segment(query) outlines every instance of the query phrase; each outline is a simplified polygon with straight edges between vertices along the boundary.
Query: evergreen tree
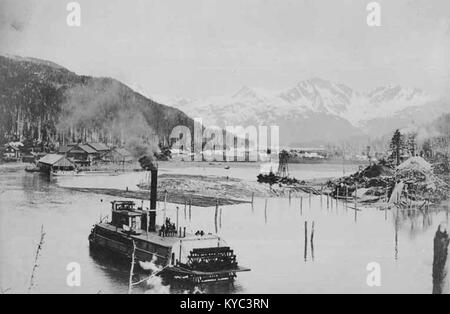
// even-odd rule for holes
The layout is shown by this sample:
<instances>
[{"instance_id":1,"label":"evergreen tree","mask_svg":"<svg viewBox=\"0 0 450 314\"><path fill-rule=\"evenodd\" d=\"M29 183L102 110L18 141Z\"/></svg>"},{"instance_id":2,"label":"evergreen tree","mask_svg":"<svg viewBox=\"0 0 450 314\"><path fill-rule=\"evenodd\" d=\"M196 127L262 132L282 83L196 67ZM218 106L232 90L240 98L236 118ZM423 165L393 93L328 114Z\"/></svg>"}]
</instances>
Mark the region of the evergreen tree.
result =
<instances>
[{"instance_id":1,"label":"evergreen tree","mask_svg":"<svg viewBox=\"0 0 450 314\"><path fill-rule=\"evenodd\" d=\"M417 133L410 133L412 134L408 134L407 139L407 144L406 142L407 148L411 156L416 156L417 147L416 142Z\"/></svg>"},{"instance_id":2,"label":"evergreen tree","mask_svg":"<svg viewBox=\"0 0 450 314\"><path fill-rule=\"evenodd\" d=\"M402 152L405 146L405 143L404 138L400 131L397 129L394 134L391 140L390 144L390 148L391 154L389 157L389 161L391 162L395 162L397 166L400 165Z\"/></svg>"}]
</instances>

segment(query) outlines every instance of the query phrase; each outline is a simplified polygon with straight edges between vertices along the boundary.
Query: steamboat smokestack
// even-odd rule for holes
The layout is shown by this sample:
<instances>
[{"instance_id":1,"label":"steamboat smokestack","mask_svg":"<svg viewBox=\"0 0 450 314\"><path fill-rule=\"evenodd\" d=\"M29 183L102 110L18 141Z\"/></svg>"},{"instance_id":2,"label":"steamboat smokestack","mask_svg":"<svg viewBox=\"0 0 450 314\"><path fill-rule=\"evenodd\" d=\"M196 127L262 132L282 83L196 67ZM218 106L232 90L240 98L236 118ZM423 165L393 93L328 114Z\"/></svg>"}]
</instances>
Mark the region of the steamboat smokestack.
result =
<instances>
[{"instance_id":1,"label":"steamboat smokestack","mask_svg":"<svg viewBox=\"0 0 450 314\"><path fill-rule=\"evenodd\" d=\"M156 230L156 216L157 194L157 182L158 172L157 168L150 169L151 173L151 182L150 199L150 203L149 224L149 231L151 231L155 232Z\"/></svg>"},{"instance_id":2,"label":"steamboat smokestack","mask_svg":"<svg viewBox=\"0 0 450 314\"><path fill-rule=\"evenodd\" d=\"M156 216L157 194L157 187L158 167L157 163L152 156L148 155L149 156L144 156L139 159L139 164L140 162L142 168L147 171L150 171L151 175L150 190L150 209L148 221L148 231L156 232Z\"/></svg>"}]
</instances>

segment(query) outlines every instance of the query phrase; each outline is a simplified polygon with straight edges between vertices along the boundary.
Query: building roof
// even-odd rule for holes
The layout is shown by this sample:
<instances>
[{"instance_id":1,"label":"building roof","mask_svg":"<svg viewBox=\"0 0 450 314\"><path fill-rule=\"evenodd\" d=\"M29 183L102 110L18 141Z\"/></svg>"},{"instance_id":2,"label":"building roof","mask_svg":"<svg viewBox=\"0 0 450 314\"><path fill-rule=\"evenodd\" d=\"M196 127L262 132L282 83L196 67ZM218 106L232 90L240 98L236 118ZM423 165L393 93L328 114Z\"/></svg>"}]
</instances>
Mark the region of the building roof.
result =
<instances>
[{"instance_id":1,"label":"building roof","mask_svg":"<svg viewBox=\"0 0 450 314\"><path fill-rule=\"evenodd\" d=\"M52 154L48 154L39 160L38 163L41 164L51 166L66 167L70 167L75 168L75 164L69 159L67 158L63 155Z\"/></svg>"},{"instance_id":2,"label":"building roof","mask_svg":"<svg viewBox=\"0 0 450 314\"><path fill-rule=\"evenodd\" d=\"M58 152L64 154L68 152L74 148L73 146L60 146Z\"/></svg>"},{"instance_id":3,"label":"building roof","mask_svg":"<svg viewBox=\"0 0 450 314\"><path fill-rule=\"evenodd\" d=\"M132 157L132 154L127 150L123 148L116 148L115 151L119 154L125 157Z\"/></svg>"},{"instance_id":4,"label":"building roof","mask_svg":"<svg viewBox=\"0 0 450 314\"><path fill-rule=\"evenodd\" d=\"M38 161L40 163L49 165L53 165L55 164L63 158L65 158L64 156L55 154L49 154L45 156Z\"/></svg>"},{"instance_id":5,"label":"building roof","mask_svg":"<svg viewBox=\"0 0 450 314\"><path fill-rule=\"evenodd\" d=\"M9 145L10 144L6 145L6 148L10 148L16 151L17 151L21 150L18 148L20 147Z\"/></svg>"},{"instance_id":6,"label":"building roof","mask_svg":"<svg viewBox=\"0 0 450 314\"><path fill-rule=\"evenodd\" d=\"M110 150L105 144L101 143L87 143L87 145L88 145L92 148L99 152L109 151Z\"/></svg>"},{"instance_id":7,"label":"building roof","mask_svg":"<svg viewBox=\"0 0 450 314\"><path fill-rule=\"evenodd\" d=\"M77 147L82 150L89 154L94 154L98 152L93 148L90 146L86 144L79 144Z\"/></svg>"},{"instance_id":8,"label":"building roof","mask_svg":"<svg viewBox=\"0 0 450 314\"><path fill-rule=\"evenodd\" d=\"M20 142L10 142L4 145L5 148L11 148L16 151L19 151L21 147L25 146Z\"/></svg>"}]
</instances>

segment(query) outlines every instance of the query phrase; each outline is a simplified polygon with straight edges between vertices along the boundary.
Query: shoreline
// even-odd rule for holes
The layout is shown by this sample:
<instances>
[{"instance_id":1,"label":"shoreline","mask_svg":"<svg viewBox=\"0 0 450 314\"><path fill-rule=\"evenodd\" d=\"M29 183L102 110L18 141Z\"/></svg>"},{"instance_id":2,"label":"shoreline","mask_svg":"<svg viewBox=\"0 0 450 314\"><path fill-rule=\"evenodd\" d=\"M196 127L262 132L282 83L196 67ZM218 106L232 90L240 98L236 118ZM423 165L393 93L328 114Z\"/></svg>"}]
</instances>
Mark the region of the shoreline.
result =
<instances>
[{"instance_id":1,"label":"shoreline","mask_svg":"<svg viewBox=\"0 0 450 314\"><path fill-rule=\"evenodd\" d=\"M186 162L159 162L160 173L158 180L158 200L164 201L164 194L167 193L167 202L182 205L191 201L191 205L203 207L215 206L217 201L220 205L231 205L243 203L250 203L253 198L270 198L305 197L311 194L327 193L327 183L337 177L320 177L304 180L298 185L271 185L257 182L258 167L261 163L236 162L230 163ZM144 200L148 199L149 192L146 186L147 182L136 182L136 186L140 188L139 190L126 190L111 188L104 188L100 185L93 188L73 187L63 187L63 188L85 193L91 193L135 199ZM232 166L233 170L247 168L255 168L254 180L239 178L228 174L228 170L224 170L224 166ZM216 170L221 175L201 174L186 174L181 170L177 173L174 169L193 168L208 168ZM23 171L30 164L22 163L0 164L0 171ZM122 171L122 169L110 170L110 173L119 175L132 172L144 172L144 170ZM88 176L103 175L109 171L84 171ZM312 165L320 167L319 163Z\"/></svg>"}]
</instances>

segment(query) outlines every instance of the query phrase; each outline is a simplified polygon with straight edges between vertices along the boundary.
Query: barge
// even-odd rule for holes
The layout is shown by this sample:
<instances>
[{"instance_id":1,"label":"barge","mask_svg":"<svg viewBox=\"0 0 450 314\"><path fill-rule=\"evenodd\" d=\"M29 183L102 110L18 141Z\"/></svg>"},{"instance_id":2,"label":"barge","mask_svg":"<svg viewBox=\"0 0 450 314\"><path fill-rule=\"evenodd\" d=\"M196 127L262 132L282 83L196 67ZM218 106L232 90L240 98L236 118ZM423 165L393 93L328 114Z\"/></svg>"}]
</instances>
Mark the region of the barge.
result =
<instances>
[{"instance_id":1,"label":"barge","mask_svg":"<svg viewBox=\"0 0 450 314\"><path fill-rule=\"evenodd\" d=\"M250 269L242 267L238 264L236 256L233 251L219 236L211 234L205 235L202 231L195 234L187 234L186 229L171 223L167 218L161 227L156 225L157 175L157 170L152 170L150 210L139 207L132 201L116 201L112 202L111 220L107 222L100 222L94 226L89 236L90 247L94 250L108 250L117 256L136 262L142 270L153 270L157 269L160 275L171 278L188 280L195 283L224 280L234 280L238 272L250 271Z\"/></svg>"}]
</instances>

